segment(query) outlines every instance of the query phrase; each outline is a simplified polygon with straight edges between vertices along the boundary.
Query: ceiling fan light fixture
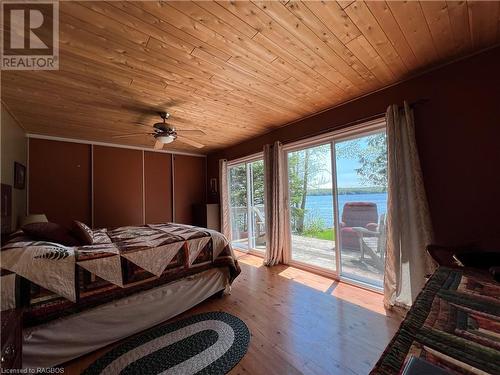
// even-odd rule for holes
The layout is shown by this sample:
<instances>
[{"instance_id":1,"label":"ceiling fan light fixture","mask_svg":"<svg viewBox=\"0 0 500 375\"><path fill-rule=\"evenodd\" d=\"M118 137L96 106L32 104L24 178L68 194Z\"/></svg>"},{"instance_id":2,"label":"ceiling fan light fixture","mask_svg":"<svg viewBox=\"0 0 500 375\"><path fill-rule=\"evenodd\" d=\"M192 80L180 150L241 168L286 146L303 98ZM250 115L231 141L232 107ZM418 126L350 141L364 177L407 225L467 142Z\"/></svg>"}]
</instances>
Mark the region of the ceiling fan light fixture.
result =
<instances>
[{"instance_id":1,"label":"ceiling fan light fixture","mask_svg":"<svg viewBox=\"0 0 500 375\"><path fill-rule=\"evenodd\" d=\"M160 141L164 144L172 143L175 139L175 136L171 135L161 135L163 136L159 136L155 138Z\"/></svg>"}]
</instances>

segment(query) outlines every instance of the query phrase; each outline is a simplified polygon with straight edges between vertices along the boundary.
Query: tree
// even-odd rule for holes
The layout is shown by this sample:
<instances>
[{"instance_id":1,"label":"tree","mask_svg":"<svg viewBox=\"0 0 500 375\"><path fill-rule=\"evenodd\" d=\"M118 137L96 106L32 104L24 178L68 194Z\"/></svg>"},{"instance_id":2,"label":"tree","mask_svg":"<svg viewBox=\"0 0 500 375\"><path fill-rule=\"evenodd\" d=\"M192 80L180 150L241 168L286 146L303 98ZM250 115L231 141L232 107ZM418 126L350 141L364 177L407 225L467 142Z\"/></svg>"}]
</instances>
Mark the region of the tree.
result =
<instances>
[{"instance_id":1,"label":"tree","mask_svg":"<svg viewBox=\"0 0 500 375\"><path fill-rule=\"evenodd\" d=\"M318 187L326 182L331 181L331 171L327 167L330 162L330 144L319 146L289 153L288 160L289 194L290 192L290 208L292 223L292 227L296 233L304 233L304 225L308 192L310 190Z\"/></svg>"},{"instance_id":2,"label":"tree","mask_svg":"<svg viewBox=\"0 0 500 375\"><path fill-rule=\"evenodd\" d=\"M386 136L385 132L372 135L358 139L346 141L337 144L336 149L336 156L340 158L357 159L361 166L355 170L358 175L365 186L373 186L386 188L387 184L387 151Z\"/></svg>"},{"instance_id":3,"label":"tree","mask_svg":"<svg viewBox=\"0 0 500 375\"><path fill-rule=\"evenodd\" d=\"M251 164L253 180L252 179L253 195L253 205L264 205L264 193L265 195L264 186L264 164L263 160L259 160L252 163Z\"/></svg>"},{"instance_id":4,"label":"tree","mask_svg":"<svg viewBox=\"0 0 500 375\"><path fill-rule=\"evenodd\" d=\"M360 168L355 170L365 184L370 185L385 187L387 186L387 153L386 134L384 133L383 133L368 137L367 143L368 147L364 148L359 157Z\"/></svg>"},{"instance_id":5,"label":"tree","mask_svg":"<svg viewBox=\"0 0 500 375\"><path fill-rule=\"evenodd\" d=\"M264 206L264 162L261 160L250 163L247 163L229 168L229 195L233 218L233 223L239 232L244 232L248 230L248 219L247 202L249 189L252 194L253 199L252 206ZM247 181L247 166L250 171L251 181Z\"/></svg>"},{"instance_id":6,"label":"tree","mask_svg":"<svg viewBox=\"0 0 500 375\"><path fill-rule=\"evenodd\" d=\"M230 203L231 207L245 207L247 198L246 168L245 164L229 168L229 185Z\"/></svg>"},{"instance_id":7,"label":"tree","mask_svg":"<svg viewBox=\"0 0 500 375\"><path fill-rule=\"evenodd\" d=\"M246 168L247 164L244 164L229 168L230 201L232 207L246 207L247 203L247 195L248 189L252 188L253 198L253 205L264 205L264 164L262 160L259 160L248 164L248 166L251 170L252 181L247 181L247 170Z\"/></svg>"}]
</instances>

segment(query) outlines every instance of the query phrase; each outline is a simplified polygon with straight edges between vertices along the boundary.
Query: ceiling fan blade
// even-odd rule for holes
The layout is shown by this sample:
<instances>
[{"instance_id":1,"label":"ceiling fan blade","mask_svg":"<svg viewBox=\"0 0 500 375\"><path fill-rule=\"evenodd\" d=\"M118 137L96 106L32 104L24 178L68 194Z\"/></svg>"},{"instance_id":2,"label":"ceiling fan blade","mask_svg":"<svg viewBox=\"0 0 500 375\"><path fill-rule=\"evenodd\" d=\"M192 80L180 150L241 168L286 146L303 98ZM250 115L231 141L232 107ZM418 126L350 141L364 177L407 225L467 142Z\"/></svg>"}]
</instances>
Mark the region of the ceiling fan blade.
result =
<instances>
[{"instance_id":1,"label":"ceiling fan blade","mask_svg":"<svg viewBox=\"0 0 500 375\"><path fill-rule=\"evenodd\" d=\"M131 133L127 134L117 135L112 136L112 138L122 138L135 136L142 135L148 135L151 133L146 133L143 132L139 133Z\"/></svg>"},{"instance_id":2,"label":"ceiling fan blade","mask_svg":"<svg viewBox=\"0 0 500 375\"><path fill-rule=\"evenodd\" d=\"M158 149L156 150L162 149L164 145L162 141L161 143L161 141L157 139L154 145L154 149Z\"/></svg>"},{"instance_id":3,"label":"ceiling fan blade","mask_svg":"<svg viewBox=\"0 0 500 375\"><path fill-rule=\"evenodd\" d=\"M178 134L177 139L180 140L182 142L195 147L198 148L202 148L206 146L202 144L190 139L183 136L179 136Z\"/></svg>"},{"instance_id":4,"label":"ceiling fan blade","mask_svg":"<svg viewBox=\"0 0 500 375\"><path fill-rule=\"evenodd\" d=\"M133 122L133 124L149 128L150 130L152 127L153 126L144 123L138 122Z\"/></svg>"},{"instance_id":5,"label":"ceiling fan blade","mask_svg":"<svg viewBox=\"0 0 500 375\"><path fill-rule=\"evenodd\" d=\"M196 129L176 129L176 132L188 133L192 135L198 135L202 136L207 134L204 131Z\"/></svg>"}]
</instances>

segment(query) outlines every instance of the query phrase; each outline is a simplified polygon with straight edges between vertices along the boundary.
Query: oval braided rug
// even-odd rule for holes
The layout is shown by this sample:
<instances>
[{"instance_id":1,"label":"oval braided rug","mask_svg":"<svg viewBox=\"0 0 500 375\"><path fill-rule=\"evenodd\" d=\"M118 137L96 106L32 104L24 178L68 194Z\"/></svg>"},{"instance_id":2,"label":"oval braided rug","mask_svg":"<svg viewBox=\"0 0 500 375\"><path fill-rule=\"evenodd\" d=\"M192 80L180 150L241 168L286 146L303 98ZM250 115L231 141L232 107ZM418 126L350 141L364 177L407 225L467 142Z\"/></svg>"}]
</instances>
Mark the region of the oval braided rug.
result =
<instances>
[{"instance_id":1,"label":"oval braided rug","mask_svg":"<svg viewBox=\"0 0 500 375\"><path fill-rule=\"evenodd\" d=\"M198 374L225 374L235 366L247 352L250 338L250 333L245 323L238 318L230 314L222 312L210 312L197 315L178 321L153 328L124 342L102 356L86 369L83 374L88 375L126 375L139 374L143 375L164 374L177 374L181 375Z\"/></svg>"}]
</instances>

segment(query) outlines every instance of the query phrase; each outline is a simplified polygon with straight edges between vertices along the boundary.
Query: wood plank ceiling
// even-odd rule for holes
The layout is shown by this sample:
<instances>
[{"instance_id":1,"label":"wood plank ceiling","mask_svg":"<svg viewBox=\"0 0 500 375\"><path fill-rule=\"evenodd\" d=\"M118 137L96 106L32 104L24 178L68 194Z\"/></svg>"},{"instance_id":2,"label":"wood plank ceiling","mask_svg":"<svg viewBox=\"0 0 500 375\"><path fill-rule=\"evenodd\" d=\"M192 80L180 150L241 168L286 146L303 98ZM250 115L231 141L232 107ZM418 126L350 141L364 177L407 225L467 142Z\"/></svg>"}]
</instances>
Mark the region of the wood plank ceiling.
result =
<instances>
[{"instance_id":1,"label":"wood plank ceiling","mask_svg":"<svg viewBox=\"0 0 500 375\"><path fill-rule=\"evenodd\" d=\"M147 130L136 122L151 124L159 120L154 111L166 110L173 114L170 123L180 129L202 129L208 136L191 137L207 146L201 151L207 153L245 140L287 123L399 81L423 69L500 43L500 8L498 2L428 1L385 2L339 1L304 2L296 1L266 2L72 2L60 2L60 71L2 71L2 100L27 132L73 138L145 146L153 145L150 135L116 139L116 135ZM176 142L165 147L177 150L197 150L186 144Z\"/></svg>"}]
</instances>

